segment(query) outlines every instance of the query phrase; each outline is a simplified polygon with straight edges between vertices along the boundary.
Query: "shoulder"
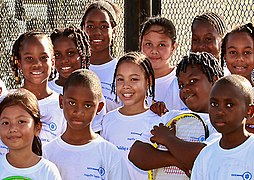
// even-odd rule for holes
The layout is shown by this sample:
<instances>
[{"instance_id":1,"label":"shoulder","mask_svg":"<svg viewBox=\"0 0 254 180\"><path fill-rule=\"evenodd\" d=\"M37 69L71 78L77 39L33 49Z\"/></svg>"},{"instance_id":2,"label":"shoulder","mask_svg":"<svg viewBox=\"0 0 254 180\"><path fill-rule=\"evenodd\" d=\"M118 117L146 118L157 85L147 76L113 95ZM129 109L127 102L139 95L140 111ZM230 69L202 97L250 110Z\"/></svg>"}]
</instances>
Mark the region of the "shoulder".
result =
<instances>
[{"instance_id":1,"label":"shoulder","mask_svg":"<svg viewBox=\"0 0 254 180\"><path fill-rule=\"evenodd\" d=\"M103 138L102 136L98 135L97 139L96 137L96 142L97 144L96 149L102 148L100 149L102 150L101 153L111 158L114 158L114 156L120 157L121 156L119 151L117 147L115 145L108 141Z\"/></svg>"},{"instance_id":2,"label":"shoulder","mask_svg":"<svg viewBox=\"0 0 254 180\"><path fill-rule=\"evenodd\" d=\"M60 173L56 165L52 162L42 157L39 163L41 163L41 168L43 172L44 174L45 172L45 176L47 174L49 178L55 179L59 179L60 180L61 178Z\"/></svg>"},{"instance_id":3,"label":"shoulder","mask_svg":"<svg viewBox=\"0 0 254 180\"><path fill-rule=\"evenodd\" d=\"M98 65L90 64L90 69L93 71L98 72L98 70L105 70L112 69L114 70L117 64L118 60L115 58L113 58L113 59L103 64ZM113 73L112 71L111 73Z\"/></svg>"},{"instance_id":4,"label":"shoulder","mask_svg":"<svg viewBox=\"0 0 254 180\"><path fill-rule=\"evenodd\" d=\"M149 109L150 110L148 110L139 117L139 119L143 120L143 125L148 125L149 129L148 127L149 130L155 125L160 123L162 118L162 117L155 113Z\"/></svg>"},{"instance_id":5,"label":"shoulder","mask_svg":"<svg viewBox=\"0 0 254 180\"><path fill-rule=\"evenodd\" d=\"M43 144L42 148L44 152L45 151L50 151L54 146L55 148L60 140L61 142L61 136L58 137L47 143Z\"/></svg>"},{"instance_id":6,"label":"shoulder","mask_svg":"<svg viewBox=\"0 0 254 180\"><path fill-rule=\"evenodd\" d=\"M108 141L103 138L102 136L98 135L96 139L90 143L90 150L91 152L93 148L93 152L96 153L101 154L98 156L101 156L101 159L115 159L117 157L119 158L121 156L119 151L117 147L115 145Z\"/></svg>"},{"instance_id":7,"label":"shoulder","mask_svg":"<svg viewBox=\"0 0 254 180\"><path fill-rule=\"evenodd\" d=\"M175 85L179 86L178 85L178 81L176 76L176 72L174 69L173 71L166 75L162 77L158 78L155 79L156 83L156 87L157 85L161 85L158 87L163 88L163 84L165 89L165 85L168 88L172 87L172 84Z\"/></svg>"},{"instance_id":8,"label":"shoulder","mask_svg":"<svg viewBox=\"0 0 254 180\"><path fill-rule=\"evenodd\" d=\"M219 145L220 138L217 139L211 143L207 145L203 148L198 156L200 155L201 156L208 156L209 154L213 154L216 150L221 149Z\"/></svg>"},{"instance_id":9,"label":"shoulder","mask_svg":"<svg viewBox=\"0 0 254 180\"><path fill-rule=\"evenodd\" d=\"M105 116L108 117L106 116L111 116L115 115L119 113L119 108L112 110L106 113Z\"/></svg>"},{"instance_id":10,"label":"shoulder","mask_svg":"<svg viewBox=\"0 0 254 180\"><path fill-rule=\"evenodd\" d=\"M108 123L108 122L112 120L115 120L120 117L118 117L119 115L119 108L118 108L116 109L115 109L106 113L103 117L102 124Z\"/></svg>"},{"instance_id":11,"label":"shoulder","mask_svg":"<svg viewBox=\"0 0 254 180\"><path fill-rule=\"evenodd\" d=\"M54 80L48 82L48 87L55 92L59 94L61 94L63 90L63 87L56 84L56 79L52 79Z\"/></svg>"},{"instance_id":12,"label":"shoulder","mask_svg":"<svg viewBox=\"0 0 254 180\"><path fill-rule=\"evenodd\" d=\"M101 145L101 146L108 147L106 149L114 151L118 151L117 147L110 142L104 139L102 136L98 135L95 141Z\"/></svg>"},{"instance_id":13,"label":"shoulder","mask_svg":"<svg viewBox=\"0 0 254 180\"><path fill-rule=\"evenodd\" d=\"M250 147L254 147L254 134L252 134L243 144L242 142L242 147L243 145L245 149L247 146L249 146L248 149L253 149Z\"/></svg>"},{"instance_id":14,"label":"shoulder","mask_svg":"<svg viewBox=\"0 0 254 180\"><path fill-rule=\"evenodd\" d=\"M57 169L56 165L54 163L47 159L43 157L41 157L41 159L39 163L41 163L42 166L47 169Z\"/></svg>"},{"instance_id":15,"label":"shoulder","mask_svg":"<svg viewBox=\"0 0 254 180\"><path fill-rule=\"evenodd\" d=\"M58 103L59 99L59 93L57 93L54 91L52 91L52 94L47 97L43 99L39 100L38 101L39 106L43 106L51 104L55 104Z\"/></svg>"}]
</instances>

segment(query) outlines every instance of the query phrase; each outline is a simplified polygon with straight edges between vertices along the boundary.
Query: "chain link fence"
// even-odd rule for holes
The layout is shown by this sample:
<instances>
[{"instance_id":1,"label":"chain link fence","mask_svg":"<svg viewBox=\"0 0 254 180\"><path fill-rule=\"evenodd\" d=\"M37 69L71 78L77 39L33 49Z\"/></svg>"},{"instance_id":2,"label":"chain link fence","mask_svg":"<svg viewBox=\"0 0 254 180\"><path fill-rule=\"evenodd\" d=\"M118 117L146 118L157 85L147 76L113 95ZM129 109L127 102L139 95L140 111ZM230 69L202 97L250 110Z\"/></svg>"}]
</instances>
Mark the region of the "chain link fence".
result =
<instances>
[{"instance_id":1,"label":"chain link fence","mask_svg":"<svg viewBox=\"0 0 254 180\"><path fill-rule=\"evenodd\" d=\"M177 64L183 55L187 54L190 48L191 38L191 25L192 21L196 15L199 15L205 12L213 12L223 17L228 26L229 31L233 26L245 23L250 22L254 23L254 4L253 0L190 0L192 1L186 0L174 0L168 1L162 0L162 10L161 15L171 20L175 24L177 32L178 44L179 44L176 52L172 58L172 64Z\"/></svg>"},{"instance_id":2,"label":"chain link fence","mask_svg":"<svg viewBox=\"0 0 254 180\"><path fill-rule=\"evenodd\" d=\"M12 46L14 42L20 34L33 29L38 29L50 34L54 28L65 28L72 24L79 27L86 5L92 1L88 0L83 1L79 0L0 0L0 64L0 77L5 83L8 88L15 88L14 79L10 68L9 61ZM220 0L172 0L170 1L162 0L162 5L161 12L162 16L171 19L176 26L178 36L178 40L179 45L175 54L172 58L172 63L175 64L179 61L181 57L187 53L190 47L190 28L192 20L195 16L204 12L211 11L223 15L230 29L233 25L249 22L254 22L254 7L253 0L228 0L224 1ZM117 35L114 39L114 55L117 57L121 56L124 52L124 0L111 0L115 3L122 9L122 13L120 15L117 30Z\"/></svg>"},{"instance_id":3,"label":"chain link fence","mask_svg":"<svg viewBox=\"0 0 254 180\"><path fill-rule=\"evenodd\" d=\"M75 25L76 27L80 27L81 19L84 13L86 6L93 0L87 0L83 1L77 0L0 0L0 64L1 69L0 72L0 77L5 83L8 88L15 88L14 77L11 70L9 63L9 59L11 54L12 46L19 35L25 32L33 29L37 29L45 32L49 34L56 28L64 28L70 25ZM124 43L123 39L124 31L123 27L124 21L123 17L124 15L122 11L119 18L119 26L117 29L117 36L114 40L114 55L118 57L123 54L124 50ZM119 0L120 1L113 1L122 9L124 9L124 2Z\"/></svg>"}]
</instances>

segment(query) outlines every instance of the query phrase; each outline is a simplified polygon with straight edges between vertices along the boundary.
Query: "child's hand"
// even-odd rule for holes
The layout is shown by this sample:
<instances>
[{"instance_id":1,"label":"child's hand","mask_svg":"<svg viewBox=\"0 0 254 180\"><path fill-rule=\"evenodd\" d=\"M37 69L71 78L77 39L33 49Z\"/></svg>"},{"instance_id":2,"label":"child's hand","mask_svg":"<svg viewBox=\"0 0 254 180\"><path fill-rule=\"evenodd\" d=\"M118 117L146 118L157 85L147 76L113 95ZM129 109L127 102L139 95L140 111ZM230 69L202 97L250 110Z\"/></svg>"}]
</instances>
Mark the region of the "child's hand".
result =
<instances>
[{"instance_id":1,"label":"child's hand","mask_svg":"<svg viewBox=\"0 0 254 180\"><path fill-rule=\"evenodd\" d=\"M161 101L159 101L154 103L150 106L150 110L156 114L160 116L161 116L167 112L168 112L168 108L167 110L165 103Z\"/></svg>"},{"instance_id":2,"label":"child's hand","mask_svg":"<svg viewBox=\"0 0 254 180\"><path fill-rule=\"evenodd\" d=\"M161 123L160 122L159 126L154 126L152 130L151 129L151 134L154 135L150 138L151 142L159 144L164 145L171 140L170 139L170 138L175 137L175 122L173 122L170 127L167 127Z\"/></svg>"}]
</instances>

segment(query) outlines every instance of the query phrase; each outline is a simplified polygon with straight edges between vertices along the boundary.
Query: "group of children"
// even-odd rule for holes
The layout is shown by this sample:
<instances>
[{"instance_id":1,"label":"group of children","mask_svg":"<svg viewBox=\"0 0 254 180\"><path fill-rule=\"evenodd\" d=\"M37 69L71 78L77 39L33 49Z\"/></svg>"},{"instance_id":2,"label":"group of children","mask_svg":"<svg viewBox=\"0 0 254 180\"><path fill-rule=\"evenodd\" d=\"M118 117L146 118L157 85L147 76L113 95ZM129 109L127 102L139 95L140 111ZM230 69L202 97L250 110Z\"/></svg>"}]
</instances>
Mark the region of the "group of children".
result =
<instances>
[{"instance_id":1,"label":"group of children","mask_svg":"<svg viewBox=\"0 0 254 180\"><path fill-rule=\"evenodd\" d=\"M81 28L71 27L63 29L56 29L49 37L41 32L33 31L22 34L14 44L10 63L20 88L5 94L0 106L0 179L10 178L53 179L148 179L148 170L176 166L183 171L179 179L227 179L240 176L252 177L254 173L253 159L251 155L253 146L253 129L244 126L253 123L253 83L251 73L254 67L254 29L251 23L238 27L227 33L226 25L221 17L213 13L205 13L194 18L191 28L192 36L190 53L182 58L177 66L173 66L170 59L177 47L176 28L170 20L160 17L151 17L143 24L140 39L140 52L128 52L117 60L112 53L112 39L114 38L119 10L112 2L99 0L90 4L85 12L81 22ZM188 142L176 137L175 132L176 127L167 128L164 124L175 116L187 111L199 114L205 121L209 130L209 136L204 142ZM155 142L165 146L167 151L156 149L151 145ZM220 158L225 159L222 164Z\"/></svg>"}]
</instances>

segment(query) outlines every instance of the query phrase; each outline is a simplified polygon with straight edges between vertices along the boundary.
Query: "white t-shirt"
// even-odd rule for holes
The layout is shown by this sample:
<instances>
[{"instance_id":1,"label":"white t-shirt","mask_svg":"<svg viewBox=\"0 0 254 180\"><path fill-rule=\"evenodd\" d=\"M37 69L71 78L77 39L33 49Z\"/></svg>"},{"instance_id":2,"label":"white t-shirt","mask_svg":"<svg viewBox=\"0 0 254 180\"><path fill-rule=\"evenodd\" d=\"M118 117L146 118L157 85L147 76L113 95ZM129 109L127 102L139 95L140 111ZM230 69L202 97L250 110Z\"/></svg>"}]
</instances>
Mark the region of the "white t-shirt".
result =
<instances>
[{"instance_id":1,"label":"white t-shirt","mask_svg":"<svg viewBox=\"0 0 254 180\"><path fill-rule=\"evenodd\" d=\"M48 82L48 87L52 90L59 94L62 94L63 92L63 86L60 86L56 84L56 80L59 78L57 76L56 78Z\"/></svg>"},{"instance_id":2,"label":"white t-shirt","mask_svg":"<svg viewBox=\"0 0 254 180\"><path fill-rule=\"evenodd\" d=\"M9 151L7 146L1 141L1 136L0 139L0 156L2 156L8 153L8 151Z\"/></svg>"},{"instance_id":3,"label":"white t-shirt","mask_svg":"<svg viewBox=\"0 0 254 180\"><path fill-rule=\"evenodd\" d=\"M59 94L53 92L51 95L43 99L39 100L38 101L41 116L42 128L39 137L43 145L44 144L50 142L50 141L59 136L65 131L67 124L66 125L66 120L64 118L62 109L60 109L59 104L59 99L58 101ZM8 147L0 140L0 155L5 155L8 151ZM15 90L10 90L13 91Z\"/></svg>"},{"instance_id":4,"label":"white t-shirt","mask_svg":"<svg viewBox=\"0 0 254 180\"><path fill-rule=\"evenodd\" d=\"M223 70L224 74L224 76L227 76L231 74L231 73L228 68L227 66L224 66Z\"/></svg>"},{"instance_id":5,"label":"white t-shirt","mask_svg":"<svg viewBox=\"0 0 254 180\"><path fill-rule=\"evenodd\" d=\"M195 113L198 115L204 120L208 128L209 133L209 137L202 143L209 144L220 138L221 136L212 125L210 122L209 115L210 114L204 113ZM155 125L159 125L159 123L167 124L168 122L178 115L185 113L192 113L194 112L190 111L172 110L171 110L164 115L163 115L158 123L154 124ZM139 140L145 143L153 144L150 140L151 136L152 138L151 129L143 133ZM185 174L183 171L175 171L176 173L176 178L183 180L185 180L189 179ZM165 167L163 171L167 171L167 168L169 167ZM179 169L176 167L172 167L174 170L174 168Z\"/></svg>"},{"instance_id":6,"label":"white t-shirt","mask_svg":"<svg viewBox=\"0 0 254 180\"><path fill-rule=\"evenodd\" d=\"M186 110L188 109L185 104L184 104L180 98L179 91L178 81L176 75L176 68L174 68L174 69L172 72L165 76L160 78L156 78L155 81L155 100L158 101L163 101L166 105L167 109L172 110ZM149 105L151 105L151 99L149 96L148 99Z\"/></svg>"},{"instance_id":7,"label":"white t-shirt","mask_svg":"<svg viewBox=\"0 0 254 180\"><path fill-rule=\"evenodd\" d=\"M104 106L101 111L97 114L95 116L92 122L91 126L94 132L98 132L101 131L102 127L101 126L101 122L103 118L103 117L106 113L106 102L104 97L102 97L101 100L101 102L104 102ZM63 94L63 86L60 86L55 83L56 79L55 79L49 82L49 88L54 91L58 93L59 94Z\"/></svg>"},{"instance_id":8,"label":"white t-shirt","mask_svg":"<svg viewBox=\"0 0 254 180\"><path fill-rule=\"evenodd\" d=\"M59 137L51 142L47 144L43 147L43 156L47 159L56 164L59 170L63 180L86 179L96 180L101 179L124 180L128 180L130 179L127 168L119 152L115 146L108 142L98 135L96 139L84 145L71 145L65 142Z\"/></svg>"},{"instance_id":9,"label":"white t-shirt","mask_svg":"<svg viewBox=\"0 0 254 180\"><path fill-rule=\"evenodd\" d=\"M115 97L117 96L113 93L111 93L112 87L111 89L114 74L117 63L117 58L116 60L115 58L110 61L104 64L99 65L95 65L91 64L90 65L89 69L96 73L100 79L102 87L102 92L105 98L106 102L106 111L108 112L117 108L118 107L122 106L122 103L120 102L119 103L115 102ZM121 101L119 99L118 97L118 101Z\"/></svg>"},{"instance_id":10,"label":"white t-shirt","mask_svg":"<svg viewBox=\"0 0 254 180\"><path fill-rule=\"evenodd\" d=\"M219 140L210 145L205 147L199 154L197 158L194 163L191 176L191 180L199 180L203 179L208 180L223 180L236 179L251 180L254 175L254 135L252 135L243 143L237 147L230 149L224 149L220 147Z\"/></svg>"},{"instance_id":11,"label":"white t-shirt","mask_svg":"<svg viewBox=\"0 0 254 180\"><path fill-rule=\"evenodd\" d=\"M43 145L44 144L49 142L52 140L58 136L59 136L65 131L67 124L65 119L63 113L62 109L60 109L59 104L59 99L58 101L59 94L53 92L51 95L43 99L39 100L38 101L40 112L41 117L42 127L39 137ZM4 143L0 141L0 155L4 155L8 150L8 147L3 144ZM10 91L14 91L14 88L13 90Z\"/></svg>"},{"instance_id":12,"label":"white t-shirt","mask_svg":"<svg viewBox=\"0 0 254 180\"><path fill-rule=\"evenodd\" d=\"M66 121L64 118L62 109L60 109L59 104L59 94L54 92L53 91L52 95L40 100L38 100L38 103L41 115L42 129L39 136L41 140L42 144L49 142L58 136L59 136L65 131L66 127Z\"/></svg>"},{"instance_id":13,"label":"white t-shirt","mask_svg":"<svg viewBox=\"0 0 254 180\"><path fill-rule=\"evenodd\" d=\"M13 166L7 161L6 156L5 154L4 156L0 156L0 179L3 179L8 177L11 178L11 177L15 179L14 177L16 177L16 179L20 179L17 177L23 177L23 179L27 178L35 180L60 180L62 179L56 165L49 161L43 158L35 165L31 167L27 168L17 168Z\"/></svg>"},{"instance_id":14,"label":"white t-shirt","mask_svg":"<svg viewBox=\"0 0 254 180\"><path fill-rule=\"evenodd\" d=\"M148 176L147 175L147 171L144 171L138 168L134 165L128 160L128 155L131 147L137 138L138 140L144 131L151 130L154 124L159 121L160 118L161 117L149 110L143 113L135 115L129 116L124 115L119 112L119 108L106 114L103 120L102 125L102 129L101 136L107 140L115 145L119 149L127 164L130 173L131 179L136 180L136 179L140 180L144 179L147 180Z\"/></svg>"},{"instance_id":15,"label":"white t-shirt","mask_svg":"<svg viewBox=\"0 0 254 180\"><path fill-rule=\"evenodd\" d=\"M0 79L0 86L1 90L0 97L0 103L8 93L8 91L6 87L4 82Z\"/></svg>"}]
</instances>

